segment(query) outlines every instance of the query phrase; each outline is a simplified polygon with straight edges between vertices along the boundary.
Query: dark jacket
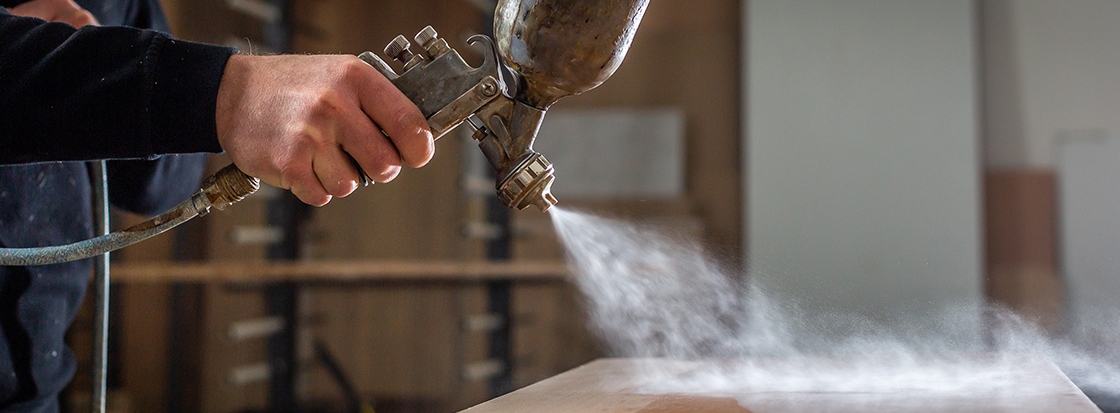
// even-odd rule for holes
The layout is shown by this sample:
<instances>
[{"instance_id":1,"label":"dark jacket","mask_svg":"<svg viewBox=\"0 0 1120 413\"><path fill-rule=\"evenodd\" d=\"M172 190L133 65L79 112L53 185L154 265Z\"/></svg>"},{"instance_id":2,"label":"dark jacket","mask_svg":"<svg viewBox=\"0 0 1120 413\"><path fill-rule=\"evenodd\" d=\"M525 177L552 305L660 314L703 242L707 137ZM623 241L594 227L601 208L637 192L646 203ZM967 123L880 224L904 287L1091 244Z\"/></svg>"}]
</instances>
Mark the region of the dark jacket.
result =
<instances>
[{"instance_id":1,"label":"dark jacket","mask_svg":"<svg viewBox=\"0 0 1120 413\"><path fill-rule=\"evenodd\" d=\"M0 165L0 247L26 247L65 244L92 236L90 180L86 163L74 161L104 158L117 159L109 163L110 200L114 206L142 214L155 214L187 198L197 187L204 163L203 155L167 155L180 153L219 152L215 129L215 103L221 75L232 49L171 39L165 17L156 0L76 0L104 26L76 29L64 24L14 16L0 10ZM75 360L62 338L84 296L91 268L89 260L37 267L0 267L0 411L57 412L57 395L75 372ZM0 0L0 5L10 7L23 1Z\"/></svg>"}]
</instances>

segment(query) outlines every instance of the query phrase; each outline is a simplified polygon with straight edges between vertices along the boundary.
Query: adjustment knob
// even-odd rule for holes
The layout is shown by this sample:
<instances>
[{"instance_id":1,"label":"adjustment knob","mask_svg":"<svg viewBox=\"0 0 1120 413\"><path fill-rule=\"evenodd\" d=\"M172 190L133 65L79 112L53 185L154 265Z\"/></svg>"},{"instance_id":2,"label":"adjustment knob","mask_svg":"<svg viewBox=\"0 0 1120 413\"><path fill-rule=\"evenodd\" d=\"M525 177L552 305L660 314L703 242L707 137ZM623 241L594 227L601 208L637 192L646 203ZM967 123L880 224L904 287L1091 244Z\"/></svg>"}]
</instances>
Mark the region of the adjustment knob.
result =
<instances>
[{"instance_id":1,"label":"adjustment knob","mask_svg":"<svg viewBox=\"0 0 1120 413\"><path fill-rule=\"evenodd\" d=\"M415 35L414 39L417 45L421 47L425 47L428 43L438 37L437 33L432 26L428 25Z\"/></svg>"},{"instance_id":2,"label":"adjustment knob","mask_svg":"<svg viewBox=\"0 0 1120 413\"><path fill-rule=\"evenodd\" d=\"M402 35L398 35L385 47L384 51L385 55L391 58L402 62L406 62L411 59L413 54L409 49L410 45L409 41Z\"/></svg>"}]
</instances>

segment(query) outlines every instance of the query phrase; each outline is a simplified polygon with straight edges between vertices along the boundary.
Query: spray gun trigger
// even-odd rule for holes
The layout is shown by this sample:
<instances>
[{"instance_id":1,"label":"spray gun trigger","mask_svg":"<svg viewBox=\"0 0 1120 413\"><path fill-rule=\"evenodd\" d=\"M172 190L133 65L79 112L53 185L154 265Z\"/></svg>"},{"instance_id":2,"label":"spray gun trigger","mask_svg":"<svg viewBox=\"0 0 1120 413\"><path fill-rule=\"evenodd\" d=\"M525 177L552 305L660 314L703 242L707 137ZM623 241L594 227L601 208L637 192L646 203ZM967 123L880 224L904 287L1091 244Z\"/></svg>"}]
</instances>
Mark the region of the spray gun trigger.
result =
<instances>
[{"instance_id":1,"label":"spray gun trigger","mask_svg":"<svg viewBox=\"0 0 1120 413\"><path fill-rule=\"evenodd\" d=\"M477 70L482 70L494 73L497 78L500 87L503 94L510 97L510 84L503 69L503 65L499 64L500 60L496 44L490 37L476 33L467 39L467 44L473 46L479 42L485 43L486 50L484 53L484 60L483 65Z\"/></svg>"}]
</instances>

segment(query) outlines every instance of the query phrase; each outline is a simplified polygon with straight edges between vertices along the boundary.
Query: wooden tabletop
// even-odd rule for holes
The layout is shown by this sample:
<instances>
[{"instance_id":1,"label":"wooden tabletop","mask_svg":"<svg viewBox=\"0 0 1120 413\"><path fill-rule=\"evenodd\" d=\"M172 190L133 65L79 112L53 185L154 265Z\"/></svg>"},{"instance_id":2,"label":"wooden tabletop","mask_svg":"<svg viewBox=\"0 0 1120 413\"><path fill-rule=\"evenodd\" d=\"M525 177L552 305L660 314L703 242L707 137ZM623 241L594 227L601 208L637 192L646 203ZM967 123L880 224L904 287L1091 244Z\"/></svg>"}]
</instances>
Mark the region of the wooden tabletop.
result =
<instances>
[{"instance_id":1,"label":"wooden tabletop","mask_svg":"<svg viewBox=\"0 0 1120 413\"><path fill-rule=\"evenodd\" d=\"M286 263L230 261L195 263L113 263L111 269L111 277L114 282L138 283L193 282L247 282L252 283L290 281L307 282L469 282L495 280L533 281L564 280L569 272L563 262L512 262L498 263L481 261L477 262L433 261L305 261Z\"/></svg>"},{"instance_id":2,"label":"wooden tabletop","mask_svg":"<svg viewBox=\"0 0 1120 413\"><path fill-rule=\"evenodd\" d=\"M832 371L859 371L858 362L837 360L758 360L752 365L750 360L688 361L657 359L601 359L468 409L464 413L560 412L569 413L674 413L697 412L722 413L762 412L1090 412L1101 412L1049 359L1037 355L1005 355L998 357L967 357L946 361L948 375L917 369L894 377L894 381L872 382L858 373L849 380L806 382ZM752 368L776 375L760 380ZM740 384L753 380L758 384L752 388ZM723 379L711 380L713 374Z\"/></svg>"}]
</instances>

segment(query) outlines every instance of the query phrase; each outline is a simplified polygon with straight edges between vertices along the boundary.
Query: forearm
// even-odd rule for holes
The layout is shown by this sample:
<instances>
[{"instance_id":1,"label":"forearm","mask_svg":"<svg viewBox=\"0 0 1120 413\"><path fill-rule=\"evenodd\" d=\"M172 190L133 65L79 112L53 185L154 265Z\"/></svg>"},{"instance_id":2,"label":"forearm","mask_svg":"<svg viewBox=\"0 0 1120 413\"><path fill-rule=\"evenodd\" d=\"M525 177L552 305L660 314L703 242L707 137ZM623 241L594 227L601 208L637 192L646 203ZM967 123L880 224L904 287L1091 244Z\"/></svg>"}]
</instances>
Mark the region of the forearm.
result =
<instances>
[{"instance_id":1,"label":"forearm","mask_svg":"<svg viewBox=\"0 0 1120 413\"><path fill-rule=\"evenodd\" d=\"M109 158L150 158L167 153L219 152L215 122L215 102L224 67L233 49L180 41L156 32L120 27L88 27L78 30L66 24L48 23L38 19L17 17L0 11L0 95L0 163L12 163Z\"/></svg>"}]
</instances>

